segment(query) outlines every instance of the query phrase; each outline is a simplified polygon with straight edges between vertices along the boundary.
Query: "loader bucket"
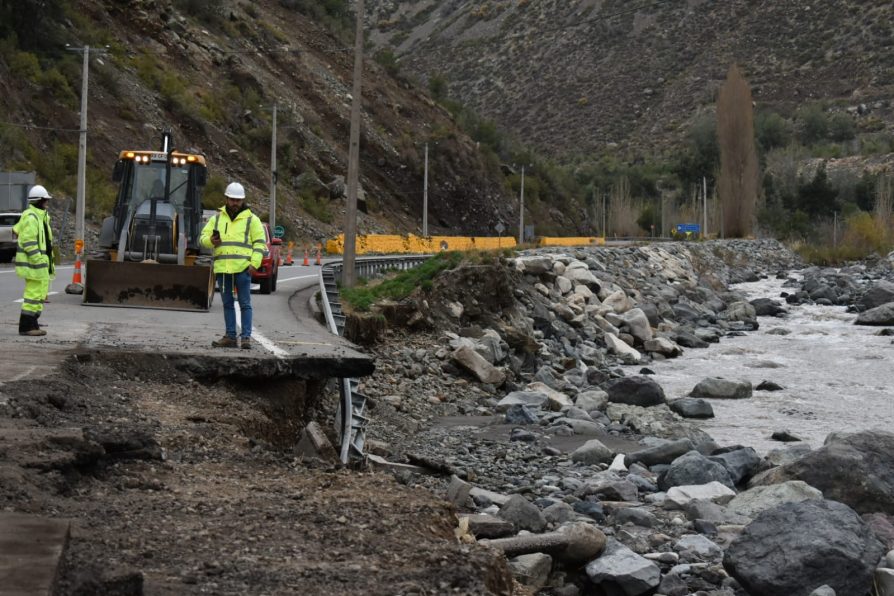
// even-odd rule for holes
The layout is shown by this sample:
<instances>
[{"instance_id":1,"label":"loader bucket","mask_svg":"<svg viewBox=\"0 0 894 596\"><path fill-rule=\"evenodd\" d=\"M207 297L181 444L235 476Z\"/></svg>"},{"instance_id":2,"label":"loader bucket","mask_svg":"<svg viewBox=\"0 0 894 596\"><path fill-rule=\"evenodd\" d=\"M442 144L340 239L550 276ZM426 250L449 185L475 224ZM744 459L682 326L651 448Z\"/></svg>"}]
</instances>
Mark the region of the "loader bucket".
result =
<instances>
[{"instance_id":1,"label":"loader bucket","mask_svg":"<svg viewBox=\"0 0 894 596\"><path fill-rule=\"evenodd\" d=\"M211 268L207 266L162 264L151 262L125 262L98 260L87 260L84 289L84 305L199 311L208 311L213 297L214 288Z\"/></svg>"}]
</instances>

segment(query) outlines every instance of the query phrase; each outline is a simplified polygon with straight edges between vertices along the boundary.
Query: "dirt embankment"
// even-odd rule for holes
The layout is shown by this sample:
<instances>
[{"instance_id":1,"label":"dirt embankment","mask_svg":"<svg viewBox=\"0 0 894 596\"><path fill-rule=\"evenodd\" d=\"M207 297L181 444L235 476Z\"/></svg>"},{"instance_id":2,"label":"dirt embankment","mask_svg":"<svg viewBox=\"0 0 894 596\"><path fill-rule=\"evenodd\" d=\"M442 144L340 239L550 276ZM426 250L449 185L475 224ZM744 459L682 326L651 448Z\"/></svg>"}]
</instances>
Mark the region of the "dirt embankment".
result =
<instances>
[{"instance_id":1,"label":"dirt embankment","mask_svg":"<svg viewBox=\"0 0 894 596\"><path fill-rule=\"evenodd\" d=\"M503 560L489 551L457 543L454 535L455 519L451 507L422 489L401 485L388 475L348 470L297 457L294 447L305 415L326 415L326 404L312 412L292 382L265 382L263 389L224 381L200 383L175 370L143 367L139 360L102 361L73 357L54 378L5 384L6 403L0 407L0 508L74 520L71 540L60 583L60 594L312 594L335 593L376 594L512 593L512 583Z\"/></svg>"}]
</instances>

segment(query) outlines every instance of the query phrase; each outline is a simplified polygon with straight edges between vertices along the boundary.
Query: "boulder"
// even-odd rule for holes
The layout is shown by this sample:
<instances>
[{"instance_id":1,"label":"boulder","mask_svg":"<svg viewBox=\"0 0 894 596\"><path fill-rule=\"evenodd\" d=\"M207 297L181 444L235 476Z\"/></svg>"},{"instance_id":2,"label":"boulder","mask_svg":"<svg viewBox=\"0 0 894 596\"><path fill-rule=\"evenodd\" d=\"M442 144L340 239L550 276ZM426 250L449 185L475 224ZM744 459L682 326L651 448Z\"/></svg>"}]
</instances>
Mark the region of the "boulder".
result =
<instances>
[{"instance_id":1,"label":"boulder","mask_svg":"<svg viewBox=\"0 0 894 596\"><path fill-rule=\"evenodd\" d=\"M681 347L669 339L664 337L655 337L643 342L643 348L646 352L653 353L657 353L669 358L673 358L681 355L683 351Z\"/></svg>"},{"instance_id":2,"label":"boulder","mask_svg":"<svg viewBox=\"0 0 894 596\"><path fill-rule=\"evenodd\" d=\"M722 464L712 461L697 451L691 451L674 460L669 467L659 478L659 488L666 490L675 486L708 484L714 480L730 488L734 488L734 483L726 469Z\"/></svg>"},{"instance_id":3,"label":"boulder","mask_svg":"<svg viewBox=\"0 0 894 596\"><path fill-rule=\"evenodd\" d=\"M752 397L752 384L748 381L734 381L716 377L710 377L703 380L696 385L690 393L690 397L696 397L726 399L740 399Z\"/></svg>"},{"instance_id":4,"label":"boulder","mask_svg":"<svg viewBox=\"0 0 894 596\"><path fill-rule=\"evenodd\" d=\"M611 353L618 355L625 362L631 364L639 363L642 358L641 353L612 333L606 332L604 336L605 343Z\"/></svg>"},{"instance_id":5,"label":"boulder","mask_svg":"<svg viewBox=\"0 0 894 596\"><path fill-rule=\"evenodd\" d=\"M608 398L610 402L647 407L662 404L666 402L664 391L658 383L645 376L634 376L617 379L607 387Z\"/></svg>"},{"instance_id":6,"label":"boulder","mask_svg":"<svg viewBox=\"0 0 894 596\"><path fill-rule=\"evenodd\" d=\"M507 411L513 406L525 406L531 408L542 408L548 403L548 397L545 393L536 391L515 391L508 394L498 402L496 408L498 412L503 412Z\"/></svg>"},{"instance_id":7,"label":"boulder","mask_svg":"<svg viewBox=\"0 0 894 596\"><path fill-rule=\"evenodd\" d=\"M761 459L753 448L749 447L740 447L736 448L726 448L720 452L716 452L709 457L710 460L720 463L726 469L735 485L739 485L744 481L749 479L758 469Z\"/></svg>"},{"instance_id":8,"label":"boulder","mask_svg":"<svg viewBox=\"0 0 894 596\"><path fill-rule=\"evenodd\" d=\"M873 309L886 304L894 302L894 283L886 280L883 280L878 282L865 292L856 303L859 310L864 311Z\"/></svg>"},{"instance_id":9,"label":"boulder","mask_svg":"<svg viewBox=\"0 0 894 596\"><path fill-rule=\"evenodd\" d=\"M713 409L709 402L699 398L684 397L679 399L669 401L668 405L670 409L685 418L697 418L701 419L714 417Z\"/></svg>"},{"instance_id":10,"label":"boulder","mask_svg":"<svg viewBox=\"0 0 894 596\"><path fill-rule=\"evenodd\" d=\"M659 567L654 563L637 554L616 540L609 538L601 556L587 564L586 572L591 582L600 587L606 594L622 594L626 596L634 596L650 593L660 584L661 574Z\"/></svg>"},{"instance_id":11,"label":"boulder","mask_svg":"<svg viewBox=\"0 0 894 596\"><path fill-rule=\"evenodd\" d=\"M613 460L613 452L609 449L597 439L591 439L575 450L571 455L572 461L585 464L592 464L607 463Z\"/></svg>"},{"instance_id":12,"label":"boulder","mask_svg":"<svg viewBox=\"0 0 894 596\"><path fill-rule=\"evenodd\" d=\"M733 512L753 518L763 511L774 508L786 503L798 502L811 499L823 499L822 492L801 481L788 481L780 484L754 487L739 493L727 504L727 509Z\"/></svg>"},{"instance_id":13,"label":"boulder","mask_svg":"<svg viewBox=\"0 0 894 596\"><path fill-rule=\"evenodd\" d=\"M687 438L674 441L667 441L654 446L627 454L625 458L625 463L628 467L635 463L640 463L647 466L652 466L658 464L668 464L677 458L695 449L693 442Z\"/></svg>"},{"instance_id":14,"label":"boulder","mask_svg":"<svg viewBox=\"0 0 894 596\"><path fill-rule=\"evenodd\" d=\"M874 569L884 551L882 544L873 536L864 522L851 508L841 503L825 500L807 500L796 503L788 503L761 513L728 547L723 562L724 567L742 586L748 593L766 596L807 596L818 586L827 585L840 594L867 594L871 589Z\"/></svg>"},{"instance_id":15,"label":"boulder","mask_svg":"<svg viewBox=\"0 0 894 596\"><path fill-rule=\"evenodd\" d=\"M473 349L467 346L463 346L453 352L452 357L453 361L468 371L477 378L480 382L500 386L505 381L506 375L504 371L495 367Z\"/></svg>"},{"instance_id":16,"label":"boulder","mask_svg":"<svg viewBox=\"0 0 894 596\"><path fill-rule=\"evenodd\" d=\"M776 484L789 480L800 480L820 490L826 498L845 503L860 513L882 512L894 516L894 433L878 430L870 430L858 433L829 435L824 446L808 453L796 461L770 470L762 475L759 485Z\"/></svg>"},{"instance_id":17,"label":"boulder","mask_svg":"<svg viewBox=\"0 0 894 596\"><path fill-rule=\"evenodd\" d=\"M640 344L652 339L653 335L649 321L645 313L639 308L633 308L623 314L622 319L628 328L630 333Z\"/></svg>"},{"instance_id":18,"label":"boulder","mask_svg":"<svg viewBox=\"0 0 894 596\"><path fill-rule=\"evenodd\" d=\"M879 325L881 326L894 325L894 301L886 304L873 308L859 314L855 322L858 325Z\"/></svg>"},{"instance_id":19,"label":"boulder","mask_svg":"<svg viewBox=\"0 0 894 596\"><path fill-rule=\"evenodd\" d=\"M514 524L517 528L527 530L533 532L541 532L547 527L547 522L540 510L536 506L520 495L516 494L509 497L505 504L501 507L498 514L501 518Z\"/></svg>"},{"instance_id":20,"label":"boulder","mask_svg":"<svg viewBox=\"0 0 894 596\"><path fill-rule=\"evenodd\" d=\"M719 482L714 481L701 485L676 486L669 489L666 494L665 507L669 509L681 509L686 507L690 503L695 500L704 501L720 504L724 504L730 501L736 494L733 490Z\"/></svg>"},{"instance_id":21,"label":"boulder","mask_svg":"<svg viewBox=\"0 0 894 596\"><path fill-rule=\"evenodd\" d=\"M757 316L781 316L787 312L785 308L779 303L769 298L760 298L750 301L751 306L753 307Z\"/></svg>"}]
</instances>

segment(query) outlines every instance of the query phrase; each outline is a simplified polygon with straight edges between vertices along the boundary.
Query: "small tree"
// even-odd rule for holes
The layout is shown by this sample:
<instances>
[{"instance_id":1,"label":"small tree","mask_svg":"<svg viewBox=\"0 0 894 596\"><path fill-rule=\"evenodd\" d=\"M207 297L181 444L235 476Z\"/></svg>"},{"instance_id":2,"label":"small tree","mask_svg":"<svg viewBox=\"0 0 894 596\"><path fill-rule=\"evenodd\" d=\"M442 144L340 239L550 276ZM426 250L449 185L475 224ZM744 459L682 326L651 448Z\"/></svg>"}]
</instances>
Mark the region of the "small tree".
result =
<instances>
[{"instance_id":1,"label":"small tree","mask_svg":"<svg viewBox=\"0 0 894 596\"><path fill-rule=\"evenodd\" d=\"M758 163L754 138L753 108L751 92L737 65L733 64L730 68L725 82L720 90L717 108L718 134L721 167L718 182L718 190L722 203L724 236L741 237L751 234L758 196L759 182Z\"/></svg>"}]
</instances>

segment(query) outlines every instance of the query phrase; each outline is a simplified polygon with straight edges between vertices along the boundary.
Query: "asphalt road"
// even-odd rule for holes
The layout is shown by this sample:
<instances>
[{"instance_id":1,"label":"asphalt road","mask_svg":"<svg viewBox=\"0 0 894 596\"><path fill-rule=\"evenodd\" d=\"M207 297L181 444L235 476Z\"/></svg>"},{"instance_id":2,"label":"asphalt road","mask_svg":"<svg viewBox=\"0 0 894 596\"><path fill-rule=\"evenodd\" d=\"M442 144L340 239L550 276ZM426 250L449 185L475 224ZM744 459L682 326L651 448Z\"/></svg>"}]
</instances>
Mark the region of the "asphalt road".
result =
<instances>
[{"instance_id":1,"label":"asphalt road","mask_svg":"<svg viewBox=\"0 0 894 596\"><path fill-rule=\"evenodd\" d=\"M0 344L21 344L55 346L64 349L76 346L89 348L209 354L220 353L220 349L211 348L211 341L220 337L225 330L220 296L215 296L210 312L186 312L165 310L87 306L81 303L82 296L65 294L65 287L72 281L73 265L58 266L56 279L51 284L49 299L40 320L49 335L39 338L19 337L17 328L24 285L9 264L0 264ZM226 350L231 355L284 358L295 357L350 358L358 356L350 343L328 333L326 329L310 317L306 302L317 285L319 267L290 266L280 268L277 291L266 296L252 292L254 349L250 350ZM303 290L301 301L290 299Z\"/></svg>"}]
</instances>

